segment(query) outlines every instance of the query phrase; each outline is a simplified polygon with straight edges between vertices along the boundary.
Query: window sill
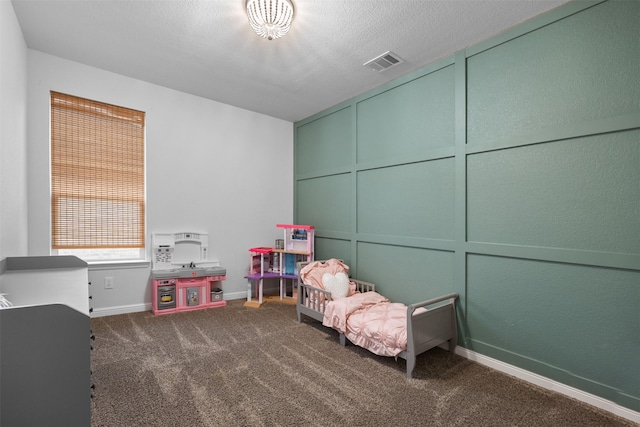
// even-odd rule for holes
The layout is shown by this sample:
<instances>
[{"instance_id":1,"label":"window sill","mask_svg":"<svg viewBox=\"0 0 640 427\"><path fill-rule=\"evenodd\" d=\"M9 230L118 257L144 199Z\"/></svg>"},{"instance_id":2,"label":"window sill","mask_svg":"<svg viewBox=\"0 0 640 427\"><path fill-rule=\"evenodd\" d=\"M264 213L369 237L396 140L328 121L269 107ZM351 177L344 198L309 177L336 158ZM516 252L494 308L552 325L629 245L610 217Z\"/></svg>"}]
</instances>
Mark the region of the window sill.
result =
<instances>
[{"instance_id":1,"label":"window sill","mask_svg":"<svg viewBox=\"0 0 640 427\"><path fill-rule=\"evenodd\" d=\"M87 262L89 266L89 271L105 270L122 269L145 268L149 268L151 262L147 260L114 260L112 261L91 261Z\"/></svg>"}]
</instances>

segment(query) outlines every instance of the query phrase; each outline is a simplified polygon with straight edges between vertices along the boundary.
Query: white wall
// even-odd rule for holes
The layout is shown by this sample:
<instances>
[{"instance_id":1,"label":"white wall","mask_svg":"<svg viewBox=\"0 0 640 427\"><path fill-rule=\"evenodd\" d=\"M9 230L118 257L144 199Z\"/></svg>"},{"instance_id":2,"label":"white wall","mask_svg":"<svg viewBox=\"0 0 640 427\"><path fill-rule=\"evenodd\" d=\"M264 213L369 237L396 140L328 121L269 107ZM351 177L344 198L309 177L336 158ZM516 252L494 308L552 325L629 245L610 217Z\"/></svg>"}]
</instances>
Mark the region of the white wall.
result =
<instances>
[{"instance_id":1,"label":"white wall","mask_svg":"<svg viewBox=\"0 0 640 427\"><path fill-rule=\"evenodd\" d=\"M136 109L146 111L147 201L147 233L150 246L150 232L173 232L188 231L208 233L210 257L218 259L227 270L227 279L222 285L225 299L246 297L247 282L244 278L248 267L248 248L271 244L282 235L274 225L293 221L293 123L172 90L91 67L32 50L28 50L28 103L29 255L48 255L50 248L49 135L49 92L53 90ZM149 282L149 265L124 268L99 267L90 269L91 290L95 315L149 309L151 298ZM114 290L104 290L104 279L107 275L114 278Z\"/></svg>"},{"instance_id":2,"label":"white wall","mask_svg":"<svg viewBox=\"0 0 640 427\"><path fill-rule=\"evenodd\" d=\"M11 3L7 1L0 1L0 202L0 259L10 256L24 256L28 253L27 200L27 121L26 117L27 105L27 48Z\"/></svg>"}]
</instances>

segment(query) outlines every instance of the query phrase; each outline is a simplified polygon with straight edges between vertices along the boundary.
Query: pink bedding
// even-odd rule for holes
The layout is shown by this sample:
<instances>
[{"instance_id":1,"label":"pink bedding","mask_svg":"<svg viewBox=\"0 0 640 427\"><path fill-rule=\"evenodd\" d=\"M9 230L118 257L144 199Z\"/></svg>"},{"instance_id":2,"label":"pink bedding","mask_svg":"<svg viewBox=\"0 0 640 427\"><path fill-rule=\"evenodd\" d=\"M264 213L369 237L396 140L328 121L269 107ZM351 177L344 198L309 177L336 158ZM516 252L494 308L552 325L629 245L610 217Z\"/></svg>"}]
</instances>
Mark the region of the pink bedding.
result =
<instances>
[{"instance_id":1,"label":"pink bedding","mask_svg":"<svg viewBox=\"0 0 640 427\"><path fill-rule=\"evenodd\" d=\"M332 301L327 304L324 314L323 325L333 328L343 333L353 343L381 356L395 356L407 349L407 308L404 304L391 302L386 298L375 292L364 292L350 297Z\"/></svg>"}]
</instances>

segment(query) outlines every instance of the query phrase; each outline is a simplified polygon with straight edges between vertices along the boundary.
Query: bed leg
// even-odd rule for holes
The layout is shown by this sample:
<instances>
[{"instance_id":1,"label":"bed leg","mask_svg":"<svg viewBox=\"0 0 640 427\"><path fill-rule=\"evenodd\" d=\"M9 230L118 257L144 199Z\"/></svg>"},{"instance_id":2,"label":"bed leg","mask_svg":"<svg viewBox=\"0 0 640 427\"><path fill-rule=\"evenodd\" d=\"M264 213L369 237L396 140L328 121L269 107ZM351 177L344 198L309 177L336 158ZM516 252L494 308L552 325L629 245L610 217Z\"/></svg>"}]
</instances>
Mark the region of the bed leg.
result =
<instances>
[{"instance_id":1,"label":"bed leg","mask_svg":"<svg viewBox=\"0 0 640 427\"><path fill-rule=\"evenodd\" d=\"M455 350L457 346L457 339L450 339L448 343L449 352L452 354L455 354Z\"/></svg>"},{"instance_id":2,"label":"bed leg","mask_svg":"<svg viewBox=\"0 0 640 427\"><path fill-rule=\"evenodd\" d=\"M408 355L406 359L407 376L408 380L412 378L412 374L415 367L416 361L416 357L414 356L410 356Z\"/></svg>"},{"instance_id":3,"label":"bed leg","mask_svg":"<svg viewBox=\"0 0 640 427\"><path fill-rule=\"evenodd\" d=\"M343 332L339 334L339 339L340 343L342 346L346 346L346 337Z\"/></svg>"},{"instance_id":4,"label":"bed leg","mask_svg":"<svg viewBox=\"0 0 640 427\"><path fill-rule=\"evenodd\" d=\"M297 317L298 323L301 323L301 313L299 312L297 312Z\"/></svg>"},{"instance_id":5,"label":"bed leg","mask_svg":"<svg viewBox=\"0 0 640 427\"><path fill-rule=\"evenodd\" d=\"M456 317L455 306L452 305L452 311L451 315L452 319L451 333L451 337L449 341L449 349L450 353L455 354L455 350L457 346L458 337L457 330Z\"/></svg>"}]
</instances>

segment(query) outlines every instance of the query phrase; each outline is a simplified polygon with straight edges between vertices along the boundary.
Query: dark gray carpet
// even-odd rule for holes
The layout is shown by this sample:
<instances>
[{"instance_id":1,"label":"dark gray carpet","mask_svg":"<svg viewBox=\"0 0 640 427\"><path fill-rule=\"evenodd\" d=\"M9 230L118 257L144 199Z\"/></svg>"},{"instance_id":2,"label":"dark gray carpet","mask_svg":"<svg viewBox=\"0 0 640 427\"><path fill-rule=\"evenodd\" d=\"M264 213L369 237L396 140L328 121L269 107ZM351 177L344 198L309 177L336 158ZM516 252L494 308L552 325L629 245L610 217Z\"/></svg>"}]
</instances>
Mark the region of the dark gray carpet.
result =
<instances>
[{"instance_id":1,"label":"dark gray carpet","mask_svg":"<svg viewBox=\"0 0 640 427\"><path fill-rule=\"evenodd\" d=\"M269 303L259 309L243 307L242 301L231 301L227 307L157 316L147 312L92 319L92 328L97 337L92 355L93 382L96 386L92 407L92 426L389 426L628 426L632 423L569 398L542 389L436 348L419 356L413 379L405 379L405 360L379 357L352 345L339 346L337 333L310 319L297 323L294 305Z\"/></svg>"}]
</instances>

